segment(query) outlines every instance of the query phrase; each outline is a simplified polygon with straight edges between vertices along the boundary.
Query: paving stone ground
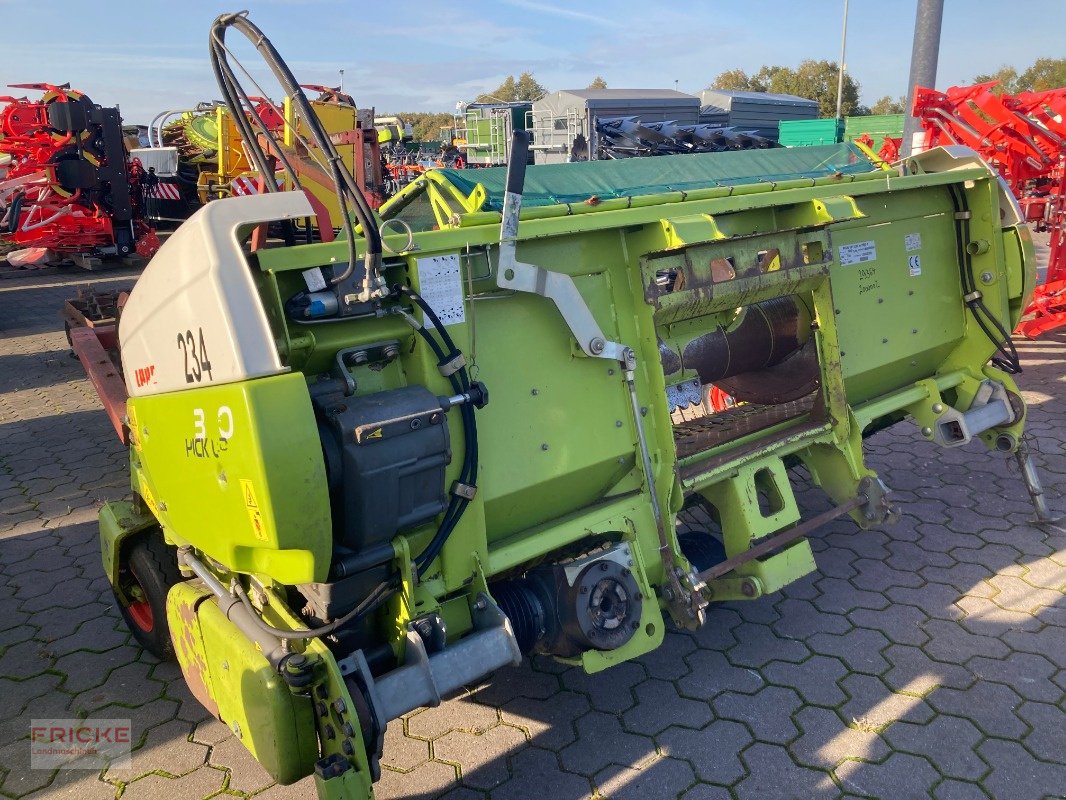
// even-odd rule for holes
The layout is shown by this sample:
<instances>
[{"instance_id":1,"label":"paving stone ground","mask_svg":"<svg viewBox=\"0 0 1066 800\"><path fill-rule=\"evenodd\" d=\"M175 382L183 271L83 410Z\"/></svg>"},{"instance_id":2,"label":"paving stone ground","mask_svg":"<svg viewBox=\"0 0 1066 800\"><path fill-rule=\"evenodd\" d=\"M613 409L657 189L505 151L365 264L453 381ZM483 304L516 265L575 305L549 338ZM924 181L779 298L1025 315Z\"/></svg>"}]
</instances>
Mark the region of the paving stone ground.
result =
<instances>
[{"instance_id":1,"label":"paving stone ground","mask_svg":"<svg viewBox=\"0 0 1066 800\"><path fill-rule=\"evenodd\" d=\"M593 677L546 659L503 672L436 709L421 710L389 725L379 798L511 799L646 798L903 798L1041 800L1066 796L1066 528L1034 528L1025 490L1013 463L978 446L946 451L931 446L906 422L868 440L869 462L897 493L905 513L896 526L864 533L841 520L812 537L821 569L782 592L753 603L717 605L701 632L669 634L661 650ZM134 273L65 273L0 281L0 796L36 798L206 798L217 794L269 798L312 798L311 782L275 787L232 735L192 699L174 665L158 663L130 641L100 568L94 517L100 502L127 493L126 457L77 362L69 357L57 310L87 280L99 287L129 283ZM81 714L132 719L137 745L130 769L96 773L28 769L28 720ZM1066 513L1066 334L1021 344L1036 459L1054 509ZM826 507L817 493L805 490L799 500L809 513Z\"/></svg>"}]
</instances>

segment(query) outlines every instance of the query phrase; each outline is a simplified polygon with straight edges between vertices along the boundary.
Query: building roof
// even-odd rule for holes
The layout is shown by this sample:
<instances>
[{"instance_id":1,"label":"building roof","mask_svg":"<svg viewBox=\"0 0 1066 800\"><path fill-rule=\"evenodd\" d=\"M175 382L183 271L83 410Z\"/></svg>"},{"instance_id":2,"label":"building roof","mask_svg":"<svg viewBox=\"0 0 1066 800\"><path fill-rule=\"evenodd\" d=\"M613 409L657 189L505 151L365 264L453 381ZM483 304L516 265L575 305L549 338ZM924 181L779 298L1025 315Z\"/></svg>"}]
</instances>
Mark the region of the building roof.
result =
<instances>
[{"instance_id":1,"label":"building roof","mask_svg":"<svg viewBox=\"0 0 1066 800\"><path fill-rule=\"evenodd\" d=\"M568 89L560 90L554 94L567 94L586 99L595 100L651 99L666 99L689 100L695 99L693 95L669 89L641 89L610 88L606 89Z\"/></svg>"},{"instance_id":2,"label":"building roof","mask_svg":"<svg viewBox=\"0 0 1066 800\"><path fill-rule=\"evenodd\" d=\"M803 105L818 106L817 101L807 98L800 97L795 95L764 92L746 91L722 90L711 88L706 88L699 94L702 100L706 105L708 98L722 98L728 101L741 100L759 103ZM716 106L721 103L711 103Z\"/></svg>"}]
</instances>

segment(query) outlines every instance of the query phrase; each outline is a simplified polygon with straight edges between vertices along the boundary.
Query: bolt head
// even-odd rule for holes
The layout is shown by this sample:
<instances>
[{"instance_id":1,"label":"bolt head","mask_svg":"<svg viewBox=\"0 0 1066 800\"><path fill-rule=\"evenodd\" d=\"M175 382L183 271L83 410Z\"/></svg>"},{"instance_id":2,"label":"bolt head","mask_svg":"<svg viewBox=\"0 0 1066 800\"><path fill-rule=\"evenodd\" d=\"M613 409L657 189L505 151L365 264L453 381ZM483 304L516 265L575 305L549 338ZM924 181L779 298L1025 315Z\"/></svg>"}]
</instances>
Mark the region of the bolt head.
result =
<instances>
[{"instance_id":1,"label":"bolt head","mask_svg":"<svg viewBox=\"0 0 1066 800\"><path fill-rule=\"evenodd\" d=\"M981 281L985 284L989 284L993 282L994 277L993 273L989 271L986 271L981 274Z\"/></svg>"},{"instance_id":2,"label":"bolt head","mask_svg":"<svg viewBox=\"0 0 1066 800\"><path fill-rule=\"evenodd\" d=\"M744 596L749 597L754 597L756 594L756 585L750 580L745 580L741 585L741 591Z\"/></svg>"},{"instance_id":3,"label":"bolt head","mask_svg":"<svg viewBox=\"0 0 1066 800\"><path fill-rule=\"evenodd\" d=\"M932 428L927 426L922 428L922 432L923 436L927 437L931 437L933 433Z\"/></svg>"},{"instance_id":4,"label":"bolt head","mask_svg":"<svg viewBox=\"0 0 1066 800\"><path fill-rule=\"evenodd\" d=\"M591 340L589 344L589 348L591 352L597 355L604 352L606 344L602 338L596 337Z\"/></svg>"},{"instance_id":5,"label":"bolt head","mask_svg":"<svg viewBox=\"0 0 1066 800\"><path fill-rule=\"evenodd\" d=\"M943 405L939 403L935 403L932 407L933 412L938 414L943 412Z\"/></svg>"}]
</instances>

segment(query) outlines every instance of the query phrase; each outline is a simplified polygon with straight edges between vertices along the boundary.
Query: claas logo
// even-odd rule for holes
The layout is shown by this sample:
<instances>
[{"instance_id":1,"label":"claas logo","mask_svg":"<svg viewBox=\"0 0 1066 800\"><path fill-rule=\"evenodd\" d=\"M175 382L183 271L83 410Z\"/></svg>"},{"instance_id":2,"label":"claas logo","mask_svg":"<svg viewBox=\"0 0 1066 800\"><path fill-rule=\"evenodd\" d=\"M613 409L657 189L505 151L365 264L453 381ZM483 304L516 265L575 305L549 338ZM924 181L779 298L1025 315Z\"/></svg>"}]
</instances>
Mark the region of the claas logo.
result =
<instances>
[{"instance_id":1,"label":"claas logo","mask_svg":"<svg viewBox=\"0 0 1066 800\"><path fill-rule=\"evenodd\" d=\"M137 387L142 387L149 384L154 376L155 364L144 367L138 368L135 371L135 379Z\"/></svg>"}]
</instances>

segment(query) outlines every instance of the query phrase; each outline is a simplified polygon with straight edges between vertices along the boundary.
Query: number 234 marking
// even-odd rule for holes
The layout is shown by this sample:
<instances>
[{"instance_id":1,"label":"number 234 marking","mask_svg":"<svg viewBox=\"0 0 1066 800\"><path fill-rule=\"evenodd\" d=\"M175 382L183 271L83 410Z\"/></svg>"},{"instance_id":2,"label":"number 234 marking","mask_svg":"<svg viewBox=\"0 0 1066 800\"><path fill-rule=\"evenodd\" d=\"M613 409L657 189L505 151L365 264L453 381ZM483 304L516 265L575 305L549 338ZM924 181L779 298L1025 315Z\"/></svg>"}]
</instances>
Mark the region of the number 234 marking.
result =
<instances>
[{"instance_id":1,"label":"number 234 marking","mask_svg":"<svg viewBox=\"0 0 1066 800\"><path fill-rule=\"evenodd\" d=\"M202 381L203 375L206 371L208 381L213 380L210 361L206 351L205 341L202 326L197 331L198 336L194 337L193 331L187 330L183 335L180 331L177 335L177 346L183 351L185 378L187 383L198 383Z\"/></svg>"}]
</instances>

